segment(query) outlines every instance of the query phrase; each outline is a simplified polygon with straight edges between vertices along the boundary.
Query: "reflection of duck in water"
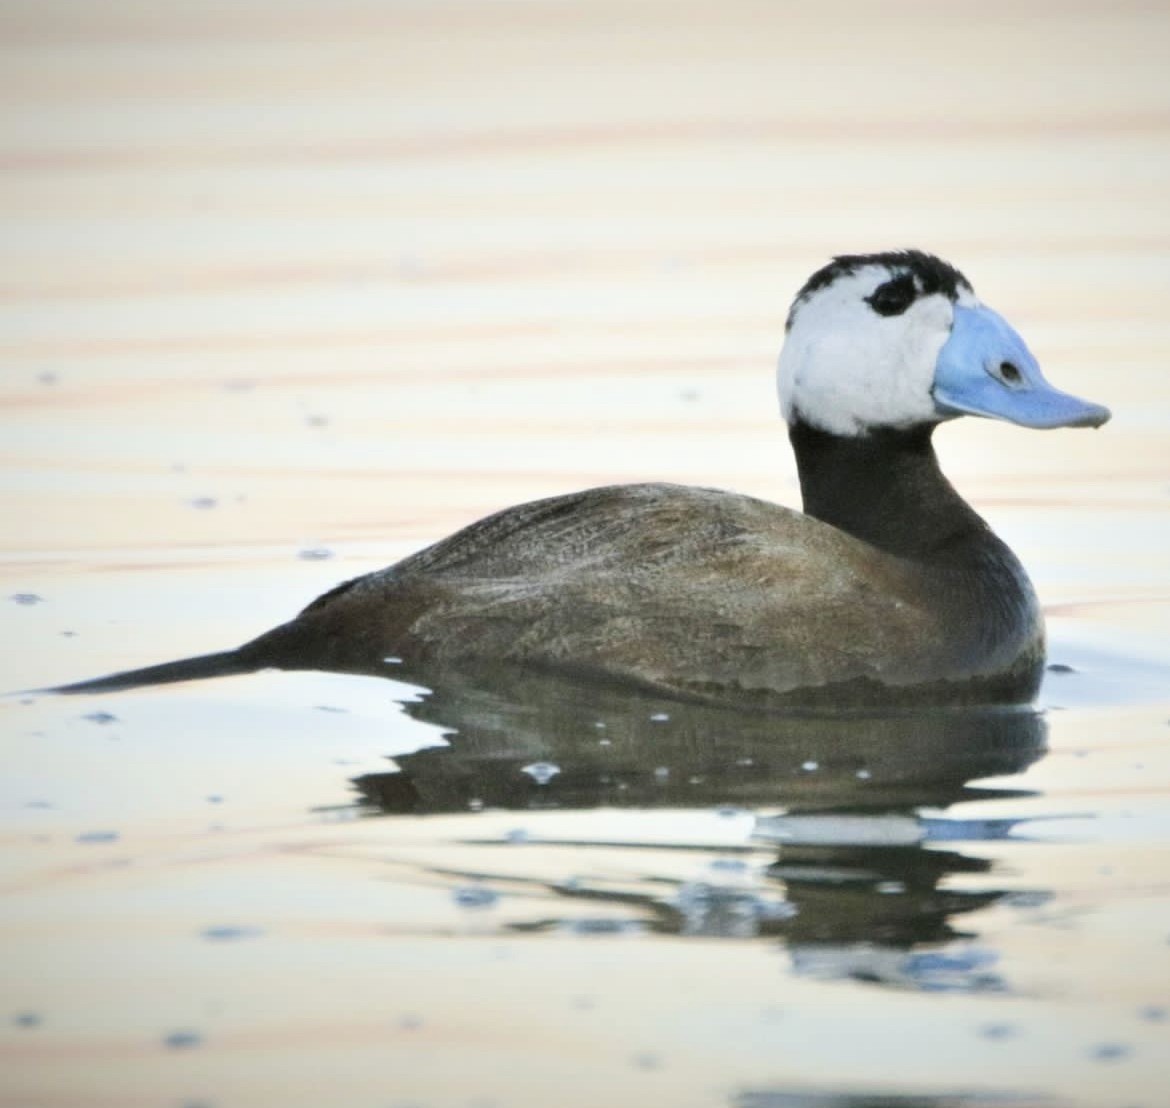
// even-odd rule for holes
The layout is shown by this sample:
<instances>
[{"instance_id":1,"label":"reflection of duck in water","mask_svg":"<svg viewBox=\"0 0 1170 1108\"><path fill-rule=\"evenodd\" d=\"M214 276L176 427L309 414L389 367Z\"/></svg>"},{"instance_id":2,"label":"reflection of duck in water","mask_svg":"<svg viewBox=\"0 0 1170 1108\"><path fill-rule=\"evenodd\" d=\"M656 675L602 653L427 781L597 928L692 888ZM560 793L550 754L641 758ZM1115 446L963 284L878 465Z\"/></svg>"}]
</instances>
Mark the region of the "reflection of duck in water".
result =
<instances>
[{"instance_id":1,"label":"reflection of duck in water","mask_svg":"<svg viewBox=\"0 0 1170 1108\"><path fill-rule=\"evenodd\" d=\"M387 813L428 815L464 812L472 805L506 809L663 808L709 808L722 805L807 812L908 810L1019 793L969 787L971 781L1020 773L1044 753L1046 729L1043 717L1029 708L979 708L763 713L704 703L685 703L633 689L606 686L496 665L476 674L450 672L423 698L403 705L408 715L451 731L451 746L430 746L393 758L399 771L367 775L356 782L366 800Z\"/></svg>"},{"instance_id":2,"label":"reflection of duck in water","mask_svg":"<svg viewBox=\"0 0 1170 1108\"><path fill-rule=\"evenodd\" d=\"M775 714L672 701L637 690L607 688L503 668L469 681L452 675L434 693L404 706L411 717L449 729L450 743L395 756L396 769L355 780L366 806L388 814L438 817L430 832L438 851L408 851L424 879L448 882L459 904L499 906L501 927L514 932L600 934L645 930L677 935L782 940L796 973L817 977L846 977L904 988L981 990L1002 988L993 950L969 944L976 935L956 922L1009 895L994 883L991 860L952 847L1008 837L1019 819L979 817L976 801L1028 796L1017 788L972 786L971 781L1020 773L1044 753L1045 720L1031 709L965 708ZM966 804L963 819L943 813L958 801Z\"/></svg>"},{"instance_id":3,"label":"reflection of duck in water","mask_svg":"<svg viewBox=\"0 0 1170 1108\"><path fill-rule=\"evenodd\" d=\"M300 616L236 650L72 685L71 691L90 691L277 667L397 673L385 660L432 668L482 659L602 676L678 695L779 705L866 703L1019 703L1035 695L1043 663L1043 624L1031 586L1019 562L942 476L930 440L937 424L966 412L1039 428L1100 425L1109 412L1049 387L1023 341L1000 316L980 304L963 275L935 257L911 251L838 258L811 277L794 301L779 367L780 398L798 463L805 513L726 492L659 484L601 488L517 506L489 517L383 571L345 583L311 604Z\"/></svg>"}]
</instances>

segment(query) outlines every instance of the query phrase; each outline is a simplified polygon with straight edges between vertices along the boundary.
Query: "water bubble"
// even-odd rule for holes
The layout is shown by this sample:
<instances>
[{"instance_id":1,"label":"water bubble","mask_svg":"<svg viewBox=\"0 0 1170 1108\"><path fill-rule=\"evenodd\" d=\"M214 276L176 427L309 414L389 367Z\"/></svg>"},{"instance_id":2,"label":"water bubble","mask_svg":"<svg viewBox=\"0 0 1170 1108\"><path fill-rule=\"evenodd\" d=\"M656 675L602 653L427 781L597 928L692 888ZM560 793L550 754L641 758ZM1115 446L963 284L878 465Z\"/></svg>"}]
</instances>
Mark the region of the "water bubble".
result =
<instances>
[{"instance_id":1,"label":"water bubble","mask_svg":"<svg viewBox=\"0 0 1170 1108\"><path fill-rule=\"evenodd\" d=\"M875 891L881 894L891 895L896 894L901 894L906 892L906 886L904 882L895 880L881 881L875 885Z\"/></svg>"},{"instance_id":2,"label":"water bubble","mask_svg":"<svg viewBox=\"0 0 1170 1108\"><path fill-rule=\"evenodd\" d=\"M12 1021L16 1026L28 1029L39 1027L43 1022L40 1014L35 1012L27 1011L15 1014Z\"/></svg>"},{"instance_id":3,"label":"water bubble","mask_svg":"<svg viewBox=\"0 0 1170 1108\"><path fill-rule=\"evenodd\" d=\"M265 934L261 928L250 926L219 925L206 928L200 932L200 937L209 941L218 942L228 942L259 937Z\"/></svg>"},{"instance_id":4,"label":"water bubble","mask_svg":"<svg viewBox=\"0 0 1170 1108\"><path fill-rule=\"evenodd\" d=\"M653 772L655 780L660 783L664 783L670 778L670 768L665 766L660 766L655 768Z\"/></svg>"},{"instance_id":5,"label":"water bubble","mask_svg":"<svg viewBox=\"0 0 1170 1108\"><path fill-rule=\"evenodd\" d=\"M392 665L399 665L403 664L403 659L398 656L387 656L382 658L383 664Z\"/></svg>"},{"instance_id":6,"label":"water bubble","mask_svg":"<svg viewBox=\"0 0 1170 1108\"><path fill-rule=\"evenodd\" d=\"M485 804L481 798L470 798L468 801L468 809L474 812L480 812L484 810Z\"/></svg>"},{"instance_id":7,"label":"water bubble","mask_svg":"<svg viewBox=\"0 0 1170 1108\"><path fill-rule=\"evenodd\" d=\"M717 872L741 874L748 872L749 868L747 863L741 859L733 858L715 858L709 864L709 869Z\"/></svg>"},{"instance_id":8,"label":"water bubble","mask_svg":"<svg viewBox=\"0 0 1170 1108\"><path fill-rule=\"evenodd\" d=\"M180 1030L169 1033L163 1040L164 1045L170 1049L190 1049L202 1045L204 1039L200 1033L189 1030Z\"/></svg>"},{"instance_id":9,"label":"water bubble","mask_svg":"<svg viewBox=\"0 0 1170 1108\"><path fill-rule=\"evenodd\" d=\"M1170 1016L1170 1010L1163 1006L1159 1005L1148 1005L1139 1010L1139 1016L1140 1018L1149 1022L1165 1022Z\"/></svg>"},{"instance_id":10,"label":"water bubble","mask_svg":"<svg viewBox=\"0 0 1170 1108\"><path fill-rule=\"evenodd\" d=\"M531 841L531 834L526 828L513 828L506 832L505 837L506 841L513 844L522 844Z\"/></svg>"},{"instance_id":11,"label":"water bubble","mask_svg":"<svg viewBox=\"0 0 1170 1108\"><path fill-rule=\"evenodd\" d=\"M664 712L650 714L649 719L654 722L662 722L669 721L670 715Z\"/></svg>"},{"instance_id":12,"label":"water bubble","mask_svg":"<svg viewBox=\"0 0 1170 1108\"><path fill-rule=\"evenodd\" d=\"M298 559L309 561L318 561L329 560L334 556L334 552L330 549L326 547L309 547L298 550L297 555Z\"/></svg>"},{"instance_id":13,"label":"water bubble","mask_svg":"<svg viewBox=\"0 0 1170 1108\"><path fill-rule=\"evenodd\" d=\"M819 762L812 760L807 760L801 763L801 770L805 772L816 772L820 767Z\"/></svg>"},{"instance_id":14,"label":"water bubble","mask_svg":"<svg viewBox=\"0 0 1170 1108\"><path fill-rule=\"evenodd\" d=\"M902 961L902 971L921 988L927 991L1001 991L1003 987L1001 979L986 969L997 961L998 955L992 950L971 946L945 950L925 951L909 955Z\"/></svg>"},{"instance_id":15,"label":"water bubble","mask_svg":"<svg viewBox=\"0 0 1170 1108\"><path fill-rule=\"evenodd\" d=\"M44 602L44 598L38 594L32 593L21 592L19 593L11 594L9 598L12 602L22 606L32 606Z\"/></svg>"},{"instance_id":16,"label":"water bubble","mask_svg":"<svg viewBox=\"0 0 1170 1108\"><path fill-rule=\"evenodd\" d=\"M81 833L75 836L74 842L86 844L107 843L118 841L120 837L120 832L109 830L100 830Z\"/></svg>"},{"instance_id":17,"label":"water bubble","mask_svg":"<svg viewBox=\"0 0 1170 1108\"><path fill-rule=\"evenodd\" d=\"M597 917L583 917L559 921L559 930L576 935L584 936L607 935L626 935L641 934L646 930L643 921L628 919L616 919Z\"/></svg>"},{"instance_id":18,"label":"water bubble","mask_svg":"<svg viewBox=\"0 0 1170 1108\"><path fill-rule=\"evenodd\" d=\"M111 713L104 711L96 711L82 716L85 720L96 723L100 725L107 725L118 721L118 717Z\"/></svg>"},{"instance_id":19,"label":"water bubble","mask_svg":"<svg viewBox=\"0 0 1170 1108\"><path fill-rule=\"evenodd\" d=\"M612 740L606 738L602 738L598 740L598 745L607 747L612 745Z\"/></svg>"},{"instance_id":20,"label":"water bubble","mask_svg":"<svg viewBox=\"0 0 1170 1108\"><path fill-rule=\"evenodd\" d=\"M1042 890L1021 890L1011 892L1002 898L1001 903L1015 908L1026 909L1044 906L1052 900L1052 893Z\"/></svg>"},{"instance_id":21,"label":"water bubble","mask_svg":"<svg viewBox=\"0 0 1170 1108\"><path fill-rule=\"evenodd\" d=\"M208 496L200 496L198 497L190 498L187 502L190 507L199 510L207 510L215 508L219 501L214 497Z\"/></svg>"},{"instance_id":22,"label":"water bubble","mask_svg":"<svg viewBox=\"0 0 1170 1108\"><path fill-rule=\"evenodd\" d=\"M1014 1026L1008 1023L991 1023L983 1026L978 1030L981 1037L994 1041L1000 1041L1015 1037L1018 1032Z\"/></svg>"},{"instance_id":23,"label":"water bubble","mask_svg":"<svg viewBox=\"0 0 1170 1108\"><path fill-rule=\"evenodd\" d=\"M493 890L483 885L468 885L456 888L453 893L454 900L459 907L467 909L482 909L492 907L499 900L499 894Z\"/></svg>"},{"instance_id":24,"label":"water bubble","mask_svg":"<svg viewBox=\"0 0 1170 1108\"><path fill-rule=\"evenodd\" d=\"M872 775L871 771L863 768L858 770L855 774L855 777L859 780L867 780L871 779Z\"/></svg>"},{"instance_id":25,"label":"water bubble","mask_svg":"<svg viewBox=\"0 0 1170 1108\"><path fill-rule=\"evenodd\" d=\"M1090 1057L1097 1061L1106 1062L1113 1062L1122 1060L1130 1055L1130 1047L1121 1043L1103 1043L1095 1045L1089 1052Z\"/></svg>"},{"instance_id":26,"label":"water bubble","mask_svg":"<svg viewBox=\"0 0 1170 1108\"><path fill-rule=\"evenodd\" d=\"M604 721L599 720L594 722L593 726L597 729L606 729L607 725Z\"/></svg>"},{"instance_id":27,"label":"water bubble","mask_svg":"<svg viewBox=\"0 0 1170 1108\"><path fill-rule=\"evenodd\" d=\"M554 777L561 773L561 768L553 763L540 761L532 763L521 768L521 772L527 775L539 785L543 786L548 784Z\"/></svg>"}]
</instances>

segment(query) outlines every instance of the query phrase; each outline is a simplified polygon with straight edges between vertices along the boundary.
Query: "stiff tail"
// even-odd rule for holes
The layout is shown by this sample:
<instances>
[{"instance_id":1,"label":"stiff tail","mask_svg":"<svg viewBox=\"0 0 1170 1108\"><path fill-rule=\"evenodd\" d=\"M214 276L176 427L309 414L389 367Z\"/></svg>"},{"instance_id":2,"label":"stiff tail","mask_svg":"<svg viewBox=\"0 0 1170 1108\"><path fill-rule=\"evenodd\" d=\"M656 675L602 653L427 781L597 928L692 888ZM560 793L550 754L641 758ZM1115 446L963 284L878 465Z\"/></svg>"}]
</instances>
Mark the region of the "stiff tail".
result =
<instances>
[{"instance_id":1,"label":"stiff tail","mask_svg":"<svg viewBox=\"0 0 1170 1108\"><path fill-rule=\"evenodd\" d=\"M100 693L140 687L254 672L262 667L238 650L234 650L197 656L152 666L120 672L97 678L37 691L60 694Z\"/></svg>"}]
</instances>

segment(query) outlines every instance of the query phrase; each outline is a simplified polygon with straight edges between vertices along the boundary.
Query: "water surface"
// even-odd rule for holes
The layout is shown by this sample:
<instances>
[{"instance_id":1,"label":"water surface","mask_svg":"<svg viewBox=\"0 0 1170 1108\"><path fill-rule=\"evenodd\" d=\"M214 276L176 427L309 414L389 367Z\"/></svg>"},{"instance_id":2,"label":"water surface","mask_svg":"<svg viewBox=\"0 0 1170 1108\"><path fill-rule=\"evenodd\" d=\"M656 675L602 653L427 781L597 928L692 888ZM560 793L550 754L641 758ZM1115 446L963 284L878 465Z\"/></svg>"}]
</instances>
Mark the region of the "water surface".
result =
<instances>
[{"instance_id":1,"label":"water surface","mask_svg":"<svg viewBox=\"0 0 1170 1108\"><path fill-rule=\"evenodd\" d=\"M0 10L0 228L7 262L0 283L0 689L28 689L234 645L288 617L320 592L507 504L608 481L687 480L797 504L795 476L777 414L771 375L789 296L830 253L917 245L952 259L1027 338L1053 382L1115 409L1103 431L1042 434L965 420L938 433L945 470L1027 564L1049 618L1052 662L1036 712L772 717L706 709L513 674L447 674L428 690L394 678L272 673L100 697L0 699L0 1103L18 1108L670 1106L674 1108L984 1108L1008 1105L1162 1108L1170 1082L1170 260L1170 100L1165 6L985 3L960 25L948 5L599 2L79 5L47 0Z\"/></svg>"}]
</instances>

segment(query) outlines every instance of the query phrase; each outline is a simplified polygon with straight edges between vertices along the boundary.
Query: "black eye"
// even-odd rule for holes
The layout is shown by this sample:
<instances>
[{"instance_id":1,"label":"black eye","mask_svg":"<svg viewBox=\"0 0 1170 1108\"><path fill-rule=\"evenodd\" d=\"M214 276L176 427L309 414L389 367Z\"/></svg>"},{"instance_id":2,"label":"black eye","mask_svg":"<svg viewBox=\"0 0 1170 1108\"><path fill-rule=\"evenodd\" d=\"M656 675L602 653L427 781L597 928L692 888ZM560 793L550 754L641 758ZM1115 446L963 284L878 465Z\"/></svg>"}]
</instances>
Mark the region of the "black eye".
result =
<instances>
[{"instance_id":1,"label":"black eye","mask_svg":"<svg viewBox=\"0 0 1170 1108\"><path fill-rule=\"evenodd\" d=\"M866 300L877 313L883 316L896 316L906 311L916 298L916 290L913 278L908 273L881 284Z\"/></svg>"},{"instance_id":2,"label":"black eye","mask_svg":"<svg viewBox=\"0 0 1170 1108\"><path fill-rule=\"evenodd\" d=\"M1007 361L1000 363L999 369L1000 377L1005 383L1012 384L1017 384L1021 382L1022 378L1021 371L1013 364Z\"/></svg>"}]
</instances>

